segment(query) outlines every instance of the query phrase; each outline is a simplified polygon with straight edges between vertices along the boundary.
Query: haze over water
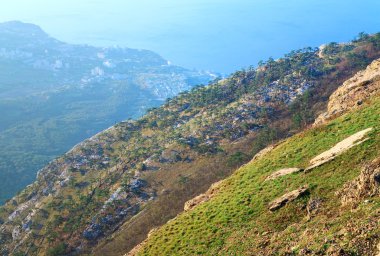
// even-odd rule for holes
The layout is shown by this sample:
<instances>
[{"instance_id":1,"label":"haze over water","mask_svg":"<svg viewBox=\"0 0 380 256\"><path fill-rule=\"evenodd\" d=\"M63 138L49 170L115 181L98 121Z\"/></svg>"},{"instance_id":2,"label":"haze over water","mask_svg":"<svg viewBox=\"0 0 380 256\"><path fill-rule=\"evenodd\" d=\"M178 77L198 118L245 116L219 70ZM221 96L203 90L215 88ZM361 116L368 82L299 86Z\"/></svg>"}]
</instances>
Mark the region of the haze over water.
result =
<instances>
[{"instance_id":1,"label":"haze over water","mask_svg":"<svg viewBox=\"0 0 380 256\"><path fill-rule=\"evenodd\" d=\"M3 0L0 12L0 21L18 20L38 24L51 35L63 41L74 43L83 43L100 46L111 46L116 45L134 48L147 49L155 51L175 64L190 68L203 69L227 73L255 64L260 60L270 57L277 58L291 50L307 46L318 46L323 43L331 41L342 42L350 40L361 31L372 33L380 31L380 20L378 16L380 1L374 0L310 0L306 1L296 0L183 0L106 0L67 0L63 1L53 0Z\"/></svg>"}]
</instances>

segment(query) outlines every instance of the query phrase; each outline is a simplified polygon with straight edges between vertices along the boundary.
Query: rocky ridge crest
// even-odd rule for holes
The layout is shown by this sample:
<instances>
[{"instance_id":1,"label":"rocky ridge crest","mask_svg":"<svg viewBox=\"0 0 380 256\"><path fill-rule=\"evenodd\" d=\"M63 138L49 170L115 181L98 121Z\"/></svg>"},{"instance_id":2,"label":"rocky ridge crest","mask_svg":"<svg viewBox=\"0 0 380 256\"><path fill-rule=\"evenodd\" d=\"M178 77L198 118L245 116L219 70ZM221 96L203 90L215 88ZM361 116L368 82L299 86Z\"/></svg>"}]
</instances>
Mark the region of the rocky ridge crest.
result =
<instances>
[{"instance_id":1,"label":"rocky ridge crest","mask_svg":"<svg viewBox=\"0 0 380 256\"><path fill-rule=\"evenodd\" d=\"M328 104L327 111L319 116L315 121L315 125L321 124L334 117L342 114L356 107L361 105L365 100L372 96L380 93L380 59L377 59L370 64L366 69L359 72L353 77L348 80L331 95Z\"/></svg>"}]
</instances>

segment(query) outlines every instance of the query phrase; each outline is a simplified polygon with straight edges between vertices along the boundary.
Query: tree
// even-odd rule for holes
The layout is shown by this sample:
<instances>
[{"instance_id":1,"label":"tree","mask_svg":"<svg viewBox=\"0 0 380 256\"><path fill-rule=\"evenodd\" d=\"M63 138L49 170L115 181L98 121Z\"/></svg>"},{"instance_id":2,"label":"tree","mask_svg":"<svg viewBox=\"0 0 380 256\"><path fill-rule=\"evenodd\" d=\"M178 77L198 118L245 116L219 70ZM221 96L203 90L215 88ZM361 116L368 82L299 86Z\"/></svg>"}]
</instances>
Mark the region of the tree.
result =
<instances>
[{"instance_id":1,"label":"tree","mask_svg":"<svg viewBox=\"0 0 380 256\"><path fill-rule=\"evenodd\" d=\"M357 37L355 41L362 41L366 40L370 37L369 34L368 34L364 32L360 32Z\"/></svg>"},{"instance_id":2,"label":"tree","mask_svg":"<svg viewBox=\"0 0 380 256\"><path fill-rule=\"evenodd\" d=\"M313 116L311 108L310 110L311 99L310 101L311 96L310 92L306 91L302 96L297 99L297 101L290 106L290 111L292 115L293 127L297 129L304 127L310 123L313 119Z\"/></svg>"},{"instance_id":3,"label":"tree","mask_svg":"<svg viewBox=\"0 0 380 256\"><path fill-rule=\"evenodd\" d=\"M249 159L249 157L248 155L243 153L239 151L230 156L227 161L227 165L231 167L237 167L241 165L241 164Z\"/></svg>"}]
</instances>

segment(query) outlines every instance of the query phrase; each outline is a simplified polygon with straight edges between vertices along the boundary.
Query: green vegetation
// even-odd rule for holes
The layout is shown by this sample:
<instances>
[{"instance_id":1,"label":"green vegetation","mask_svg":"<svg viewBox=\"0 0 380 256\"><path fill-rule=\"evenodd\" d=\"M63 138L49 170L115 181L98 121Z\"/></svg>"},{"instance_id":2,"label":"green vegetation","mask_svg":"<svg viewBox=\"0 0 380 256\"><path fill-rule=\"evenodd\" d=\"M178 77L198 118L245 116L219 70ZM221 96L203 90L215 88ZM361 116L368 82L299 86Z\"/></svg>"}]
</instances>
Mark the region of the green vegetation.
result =
<instances>
[{"instance_id":1,"label":"green vegetation","mask_svg":"<svg viewBox=\"0 0 380 256\"><path fill-rule=\"evenodd\" d=\"M354 235L367 225L368 221L376 216L380 202L379 198L372 198L370 204L362 203L354 212L346 208L341 208L338 197L335 193L347 182L358 176L362 166L380 155L380 99L376 99L358 111L343 116L321 127L313 128L286 140L265 156L243 167L223 182L221 191L210 201L200 205L190 212L183 213L151 235L140 254L145 255L270 255L296 255L299 250L307 247L315 254L324 254L328 248L338 244L349 255L363 255L361 244L337 234L349 226L351 231L348 235ZM300 173L282 177L274 181L264 182L265 178L271 173L281 168L290 167L307 167L310 159L352 134L369 127L376 128L370 135L370 140L353 148L338 158L306 174ZM310 193L273 213L267 209L268 203L275 198L306 184L310 184ZM309 221L306 217L306 203L311 198L319 198L322 202L322 209ZM376 233L370 232L360 238L370 242L378 239Z\"/></svg>"},{"instance_id":2,"label":"green vegetation","mask_svg":"<svg viewBox=\"0 0 380 256\"><path fill-rule=\"evenodd\" d=\"M231 155L230 155L227 161L227 163L229 166L238 167L242 162L246 162L249 158L249 156L242 152L239 151L235 153Z\"/></svg>"},{"instance_id":3,"label":"green vegetation","mask_svg":"<svg viewBox=\"0 0 380 256\"><path fill-rule=\"evenodd\" d=\"M87 46L66 44L50 37L37 26L18 22L0 23L0 173L2 178L0 182L0 206L20 190L35 180L36 172L56 157L64 153L78 143L118 122L131 118L139 118L149 107L161 105L166 97L172 96L197 84L207 83L211 79L211 75L187 70L178 66L166 65L167 61L155 53L144 50L113 48L99 48Z\"/></svg>"},{"instance_id":4,"label":"green vegetation","mask_svg":"<svg viewBox=\"0 0 380 256\"><path fill-rule=\"evenodd\" d=\"M52 248L50 248L47 252L47 256L62 256L67 255L65 251L66 249L66 245L63 243L61 243L56 246Z\"/></svg>"},{"instance_id":5,"label":"green vegetation","mask_svg":"<svg viewBox=\"0 0 380 256\"><path fill-rule=\"evenodd\" d=\"M213 183L227 177L239 166L245 163L259 150L271 143L290 136L305 128L324 107L329 96L339 85L359 70L362 63L348 61L349 55L367 48L374 49L366 55L367 63L380 56L380 49L369 38L351 44L350 49L340 44L332 56L326 55L319 57L319 49L308 48L293 52L276 61L270 59L257 69L242 70L225 79L216 81L207 86L193 89L165 102L163 106L152 109L138 120L122 122L82 143L69 152L48 165L40 172L36 182L0 208L0 219L7 220L2 226L4 231L0 236L4 245L2 250L11 250L17 245L20 251L29 252L29 244L35 244L35 252L44 255L51 246L66 242L66 252L71 253L81 246L82 252L91 255L104 255L123 254L143 240L150 229L161 225L181 212L186 201L203 192ZM211 237L222 232L225 225L231 225L234 218L247 218L244 207L233 213L213 212L208 218L219 221L210 234L207 228L204 234ZM256 216L257 212L251 205L261 202L244 194L234 202L249 206L248 213ZM23 226L32 211L32 225L20 231L19 240L11 238L15 225ZM256 192L260 187L253 188L257 176L251 176L251 192ZM251 175L268 171L268 163L259 170L253 171ZM274 194L280 192L282 184L269 188ZM330 57L340 58L335 64L330 64ZM35 235L26 237L29 227ZM242 186L249 181L245 177L240 181ZM293 158L283 154L282 161ZM304 163L294 154L296 163ZM171 241L174 246L181 242ZM225 207L232 206L226 201ZM218 248L210 242L213 249ZM234 193L240 193L238 188Z\"/></svg>"}]
</instances>

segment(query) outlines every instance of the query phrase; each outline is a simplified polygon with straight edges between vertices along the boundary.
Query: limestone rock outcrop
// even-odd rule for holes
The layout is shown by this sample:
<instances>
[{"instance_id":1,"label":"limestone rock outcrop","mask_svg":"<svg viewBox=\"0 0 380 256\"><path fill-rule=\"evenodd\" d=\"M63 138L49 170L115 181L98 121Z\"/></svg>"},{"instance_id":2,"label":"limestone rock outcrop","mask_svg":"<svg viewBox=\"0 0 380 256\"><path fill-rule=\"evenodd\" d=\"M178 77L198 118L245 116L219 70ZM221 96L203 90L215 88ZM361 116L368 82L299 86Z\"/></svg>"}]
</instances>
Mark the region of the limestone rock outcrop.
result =
<instances>
[{"instance_id":1,"label":"limestone rock outcrop","mask_svg":"<svg viewBox=\"0 0 380 256\"><path fill-rule=\"evenodd\" d=\"M341 199L342 205L355 204L366 198L380 195L380 158L377 158L371 163L363 167L363 168L360 174L356 179L345 184L341 190L336 193Z\"/></svg>"},{"instance_id":2,"label":"limestone rock outcrop","mask_svg":"<svg viewBox=\"0 0 380 256\"><path fill-rule=\"evenodd\" d=\"M305 185L300 188L287 193L280 197L272 201L269 205L269 210L273 212L281 208L291 201L293 201L303 195L307 192L309 188L308 185Z\"/></svg>"},{"instance_id":3,"label":"limestone rock outcrop","mask_svg":"<svg viewBox=\"0 0 380 256\"><path fill-rule=\"evenodd\" d=\"M370 64L365 70L358 72L355 76L343 83L330 97L327 109L327 111L319 116L315 121L315 125L321 124L334 117L343 114L351 109L361 105L364 101L374 95L380 94L380 59L377 59Z\"/></svg>"},{"instance_id":4,"label":"limestone rock outcrop","mask_svg":"<svg viewBox=\"0 0 380 256\"><path fill-rule=\"evenodd\" d=\"M364 142L369 139L365 136L374 129L372 128L368 128L366 129L358 132L352 135L338 143L333 147L317 156L310 161L311 166L305 169L305 172L308 172L317 167L334 159L338 156L342 154L351 148L356 146Z\"/></svg>"},{"instance_id":5,"label":"limestone rock outcrop","mask_svg":"<svg viewBox=\"0 0 380 256\"><path fill-rule=\"evenodd\" d=\"M198 205L203 203L209 200L219 191L222 180L211 185L209 189L203 194L201 194L190 200L185 203L184 207L184 211L188 211L192 209Z\"/></svg>"},{"instance_id":6,"label":"limestone rock outcrop","mask_svg":"<svg viewBox=\"0 0 380 256\"><path fill-rule=\"evenodd\" d=\"M277 171L268 176L265 181L274 180L282 176L288 175L293 173L297 173L303 171L303 169L299 168L285 168Z\"/></svg>"}]
</instances>

